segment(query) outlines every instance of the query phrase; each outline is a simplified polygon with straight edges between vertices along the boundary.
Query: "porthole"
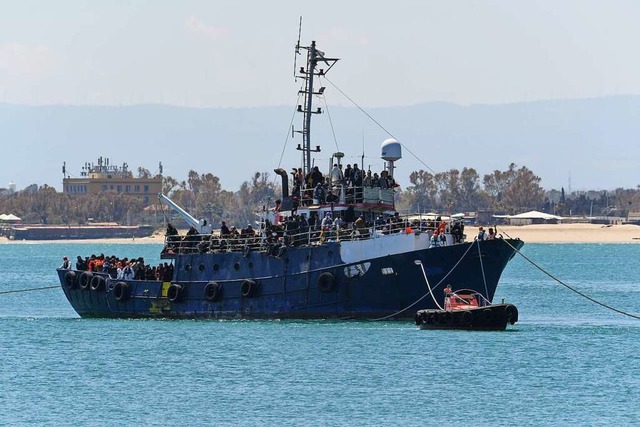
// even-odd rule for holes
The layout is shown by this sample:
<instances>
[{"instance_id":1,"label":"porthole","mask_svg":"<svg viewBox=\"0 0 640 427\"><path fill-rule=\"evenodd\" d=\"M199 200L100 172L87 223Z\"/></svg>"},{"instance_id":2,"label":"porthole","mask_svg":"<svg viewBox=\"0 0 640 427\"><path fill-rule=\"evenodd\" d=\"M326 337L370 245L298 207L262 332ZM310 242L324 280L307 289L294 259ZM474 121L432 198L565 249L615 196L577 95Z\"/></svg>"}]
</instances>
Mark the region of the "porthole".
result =
<instances>
[{"instance_id":1,"label":"porthole","mask_svg":"<svg viewBox=\"0 0 640 427\"><path fill-rule=\"evenodd\" d=\"M184 268L185 271L191 271L191 266L190 264L186 264Z\"/></svg>"},{"instance_id":2,"label":"porthole","mask_svg":"<svg viewBox=\"0 0 640 427\"><path fill-rule=\"evenodd\" d=\"M213 270L217 272L217 270L218 272L220 268L218 264L214 264L213 266Z\"/></svg>"},{"instance_id":3,"label":"porthole","mask_svg":"<svg viewBox=\"0 0 640 427\"><path fill-rule=\"evenodd\" d=\"M202 272L205 270L205 266L202 262L199 266L199 271Z\"/></svg>"},{"instance_id":4,"label":"porthole","mask_svg":"<svg viewBox=\"0 0 640 427\"><path fill-rule=\"evenodd\" d=\"M253 263L251 262L249 262L248 266L251 270L253 267Z\"/></svg>"},{"instance_id":5,"label":"porthole","mask_svg":"<svg viewBox=\"0 0 640 427\"><path fill-rule=\"evenodd\" d=\"M333 253L330 249L328 252L328 256L330 257L334 254Z\"/></svg>"},{"instance_id":6,"label":"porthole","mask_svg":"<svg viewBox=\"0 0 640 427\"><path fill-rule=\"evenodd\" d=\"M241 269L240 268L240 265L237 261L234 265L234 269L237 270Z\"/></svg>"}]
</instances>

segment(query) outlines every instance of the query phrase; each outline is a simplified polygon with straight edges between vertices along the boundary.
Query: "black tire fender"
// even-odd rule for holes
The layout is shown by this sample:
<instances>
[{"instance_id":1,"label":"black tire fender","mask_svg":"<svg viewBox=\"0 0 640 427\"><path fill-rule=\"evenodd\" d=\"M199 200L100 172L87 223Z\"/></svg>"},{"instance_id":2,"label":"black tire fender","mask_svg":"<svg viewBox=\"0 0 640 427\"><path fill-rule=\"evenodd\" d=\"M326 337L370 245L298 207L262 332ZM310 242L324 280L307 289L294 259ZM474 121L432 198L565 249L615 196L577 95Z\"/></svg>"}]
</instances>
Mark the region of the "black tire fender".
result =
<instances>
[{"instance_id":1,"label":"black tire fender","mask_svg":"<svg viewBox=\"0 0 640 427\"><path fill-rule=\"evenodd\" d=\"M511 304L510 304L506 306L505 311L505 317L507 321L508 322L512 325L516 323L518 321L518 317L519 315L517 307Z\"/></svg>"},{"instance_id":2,"label":"black tire fender","mask_svg":"<svg viewBox=\"0 0 640 427\"><path fill-rule=\"evenodd\" d=\"M241 289L241 293L243 297L251 297L255 295L257 291L257 284L254 280L247 279L242 282Z\"/></svg>"},{"instance_id":3,"label":"black tire fender","mask_svg":"<svg viewBox=\"0 0 640 427\"><path fill-rule=\"evenodd\" d=\"M207 301L211 302L215 302L221 297L222 293L222 285L214 281L210 281L205 287L204 290L204 294Z\"/></svg>"},{"instance_id":4,"label":"black tire fender","mask_svg":"<svg viewBox=\"0 0 640 427\"><path fill-rule=\"evenodd\" d=\"M128 300L130 296L130 292L129 283L120 281L116 283L112 291L115 299L119 302L124 302Z\"/></svg>"},{"instance_id":5,"label":"black tire fender","mask_svg":"<svg viewBox=\"0 0 640 427\"><path fill-rule=\"evenodd\" d=\"M93 273L89 272L90 271L85 271L80 275L79 282L79 287L84 290L89 289L91 281L93 278Z\"/></svg>"},{"instance_id":6,"label":"black tire fender","mask_svg":"<svg viewBox=\"0 0 640 427\"><path fill-rule=\"evenodd\" d=\"M328 272L324 272L319 275L317 282L318 287L321 292L326 293L333 291L335 288L336 280L335 282L335 277L332 273Z\"/></svg>"},{"instance_id":7,"label":"black tire fender","mask_svg":"<svg viewBox=\"0 0 640 427\"><path fill-rule=\"evenodd\" d=\"M90 284L90 289L93 291L99 291L103 289L104 289L105 282L105 278L102 276L96 275L91 279Z\"/></svg>"},{"instance_id":8,"label":"black tire fender","mask_svg":"<svg viewBox=\"0 0 640 427\"><path fill-rule=\"evenodd\" d=\"M75 272L73 271L67 271L65 274L64 279L64 283L68 290L69 288L70 290L75 288L77 283L77 276Z\"/></svg>"},{"instance_id":9,"label":"black tire fender","mask_svg":"<svg viewBox=\"0 0 640 427\"><path fill-rule=\"evenodd\" d=\"M182 298L183 291L183 287L181 285L177 284L171 284L168 289L167 292L167 296L169 301L172 302L177 302L181 300Z\"/></svg>"}]
</instances>

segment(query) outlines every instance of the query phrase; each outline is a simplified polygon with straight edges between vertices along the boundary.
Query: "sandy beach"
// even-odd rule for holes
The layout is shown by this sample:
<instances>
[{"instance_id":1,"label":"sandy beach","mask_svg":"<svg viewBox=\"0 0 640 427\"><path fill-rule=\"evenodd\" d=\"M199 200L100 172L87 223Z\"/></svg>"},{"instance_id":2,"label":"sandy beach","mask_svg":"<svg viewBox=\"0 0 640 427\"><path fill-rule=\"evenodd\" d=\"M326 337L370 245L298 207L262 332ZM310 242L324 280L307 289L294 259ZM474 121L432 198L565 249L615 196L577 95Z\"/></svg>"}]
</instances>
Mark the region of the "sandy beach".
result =
<instances>
[{"instance_id":1,"label":"sandy beach","mask_svg":"<svg viewBox=\"0 0 640 427\"><path fill-rule=\"evenodd\" d=\"M640 226L632 225L615 225L609 226L594 224L544 224L542 225L508 226L498 226L498 233L506 237L520 238L527 243L640 243ZM43 243L92 244L125 244L129 243L142 244L162 244L164 240L163 234L157 234L150 237L130 239L102 239L55 241L12 241L0 236L0 244L39 244ZM465 226L465 232L470 240L475 236L478 228L477 226Z\"/></svg>"}]
</instances>

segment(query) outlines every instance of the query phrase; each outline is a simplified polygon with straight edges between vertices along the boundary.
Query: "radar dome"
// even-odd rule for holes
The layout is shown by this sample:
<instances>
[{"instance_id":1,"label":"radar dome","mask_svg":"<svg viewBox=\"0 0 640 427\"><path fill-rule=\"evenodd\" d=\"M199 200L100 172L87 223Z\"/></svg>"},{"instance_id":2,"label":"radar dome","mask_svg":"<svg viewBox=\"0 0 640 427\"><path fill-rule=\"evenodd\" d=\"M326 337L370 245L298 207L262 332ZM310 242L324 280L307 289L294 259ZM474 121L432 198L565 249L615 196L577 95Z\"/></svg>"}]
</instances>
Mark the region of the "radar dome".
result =
<instances>
[{"instance_id":1,"label":"radar dome","mask_svg":"<svg viewBox=\"0 0 640 427\"><path fill-rule=\"evenodd\" d=\"M382 144L381 149L381 158L386 161L394 161L398 160L402 158L401 149L401 145L396 139L390 138L385 140Z\"/></svg>"}]
</instances>

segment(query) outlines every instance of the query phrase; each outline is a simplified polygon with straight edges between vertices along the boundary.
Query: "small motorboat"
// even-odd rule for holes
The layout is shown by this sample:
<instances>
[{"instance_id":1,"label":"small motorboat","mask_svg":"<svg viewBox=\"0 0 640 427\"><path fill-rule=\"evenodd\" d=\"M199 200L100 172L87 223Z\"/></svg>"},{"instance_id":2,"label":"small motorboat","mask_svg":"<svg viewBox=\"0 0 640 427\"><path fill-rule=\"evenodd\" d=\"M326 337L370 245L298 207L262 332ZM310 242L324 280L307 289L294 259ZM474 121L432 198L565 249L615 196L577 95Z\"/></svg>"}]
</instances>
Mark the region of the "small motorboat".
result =
<instances>
[{"instance_id":1,"label":"small motorboat","mask_svg":"<svg viewBox=\"0 0 640 427\"><path fill-rule=\"evenodd\" d=\"M415 318L416 325L423 329L458 329L481 330L505 330L508 323L512 325L518 321L518 310L515 305L503 303L499 304L492 304L478 292L468 289L464 289L453 292L448 286L445 290L444 309L426 309L417 311Z\"/></svg>"}]
</instances>

